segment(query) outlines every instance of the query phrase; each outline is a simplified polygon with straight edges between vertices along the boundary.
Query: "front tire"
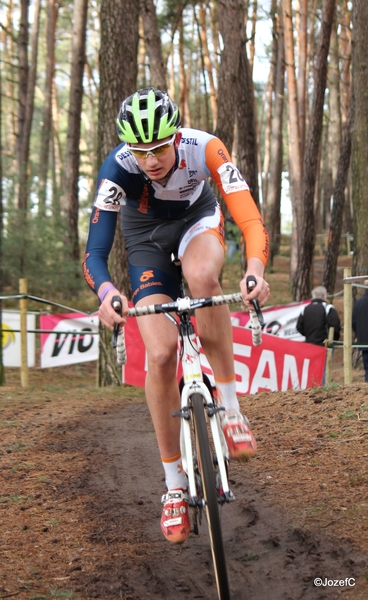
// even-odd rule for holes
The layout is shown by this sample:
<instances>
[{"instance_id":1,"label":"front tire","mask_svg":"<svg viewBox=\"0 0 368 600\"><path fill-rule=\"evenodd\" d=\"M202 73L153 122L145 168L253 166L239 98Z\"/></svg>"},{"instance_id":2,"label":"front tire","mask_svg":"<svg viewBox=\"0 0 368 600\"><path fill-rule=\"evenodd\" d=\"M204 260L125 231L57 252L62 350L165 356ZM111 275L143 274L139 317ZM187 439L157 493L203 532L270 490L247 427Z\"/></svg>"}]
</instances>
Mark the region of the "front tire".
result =
<instances>
[{"instance_id":1,"label":"front tire","mask_svg":"<svg viewBox=\"0 0 368 600\"><path fill-rule=\"evenodd\" d=\"M207 428L204 405L205 400L202 395L196 393L191 397L192 403L196 443L202 481L206 514L211 545L211 549L218 593L219 600L230 600L230 595L222 534L215 474Z\"/></svg>"}]
</instances>

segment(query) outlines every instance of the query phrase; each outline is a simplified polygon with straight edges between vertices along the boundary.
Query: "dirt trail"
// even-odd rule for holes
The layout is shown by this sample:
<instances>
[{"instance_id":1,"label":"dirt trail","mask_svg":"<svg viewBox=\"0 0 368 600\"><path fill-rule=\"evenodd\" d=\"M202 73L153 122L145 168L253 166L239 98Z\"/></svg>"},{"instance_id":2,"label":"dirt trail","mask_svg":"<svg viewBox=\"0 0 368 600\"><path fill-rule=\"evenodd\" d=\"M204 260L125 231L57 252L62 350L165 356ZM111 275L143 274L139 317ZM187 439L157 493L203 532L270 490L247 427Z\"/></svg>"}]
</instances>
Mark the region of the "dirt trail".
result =
<instances>
[{"instance_id":1,"label":"dirt trail","mask_svg":"<svg viewBox=\"0 0 368 600\"><path fill-rule=\"evenodd\" d=\"M192 535L182 548L171 547L162 537L159 526L160 506L158 499L164 490L161 467L153 450L156 444L146 405L136 405L120 410L110 418L101 419L91 439L90 427L81 434L89 437L89 445L100 444L98 454L101 460L96 461L88 483L92 494L101 508L100 520L104 521L107 509L113 510L116 519L111 525L117 537L134 536L137 541L137 555L132 560L125 575L118 557L107 570L105 577L89 587L91 597L105 597L114 572L117 586L125 578L127 598L142 600L148 598L177 599L200 598L214 600L216 593L205 521L202 525L199 537ZM338 598L338 590L324 587L319 588L313 585L314 578L337 579L360 576L364 557L347 543L336 544L322 535L313 535L292 524L281 510L274 507L268 493L260 489L247 465L238 467L236 474L231 475L231 484L238 500L222 510L222 521L233 600L267 600L272 598L284 600Z\"/></svg>"},{"instance_id":2,"label":"dirt trail","mask_svg":"<svg viewBox=\"0 0 368 600\"><path fill-rule=\"evenodd\" d=\"M56 395L36 392L34 405L17 390L4 392L18 397L17 405L0 409L0 599L14 596L22 600L61 598L79 599L172 600L217 599L205 520L198 536L192 535L182 547L173 547L162 536L159 524L164 481L154 432L145 402L135 399L101 398L76 389ZM237 500L221 510L232 600L315 600L348 598L362 600L368 598L367 524L366 463L365 386L331 394L320 389L297 393L265 393L242 400L244 412L250 417L259 440L259 453L246 465L230 464L230 483ZM349 422L349 441L323 433L325 427L339 435L339 415L345 414L352 404L362 407L361 418ZM355 579L355 585L315 587L315 577L329 580ZM355 458L344 462L339 453ZM303 438L303 448L295 443ZM306 413L309 417L309 426L306 430Z\"/></svg>"}]
</instances>

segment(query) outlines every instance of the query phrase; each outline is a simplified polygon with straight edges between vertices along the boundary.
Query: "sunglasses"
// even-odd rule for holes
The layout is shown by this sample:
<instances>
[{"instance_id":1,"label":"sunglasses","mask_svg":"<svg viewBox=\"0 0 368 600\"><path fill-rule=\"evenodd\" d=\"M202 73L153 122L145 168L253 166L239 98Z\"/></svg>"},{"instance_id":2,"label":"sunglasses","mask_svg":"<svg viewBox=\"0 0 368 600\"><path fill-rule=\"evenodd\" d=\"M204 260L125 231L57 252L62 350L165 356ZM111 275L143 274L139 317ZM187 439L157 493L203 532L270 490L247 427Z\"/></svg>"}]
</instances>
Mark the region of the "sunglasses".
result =
<instances>
[{"instance_id":1,"label":"sunglasses","mask_svg":"<svg viewBox=\"0 0 368 600\"><path fill-rule=\"evenodd\" d=\"M141 159L147 159L149 154L157 158L158 158L166 153L174 143L176 136L176 132L172 137L170 141L159 144L147 150L145 149L133 147L128 145L129 152L130 151L134 157Z\"/></svg>"}]
</instances>

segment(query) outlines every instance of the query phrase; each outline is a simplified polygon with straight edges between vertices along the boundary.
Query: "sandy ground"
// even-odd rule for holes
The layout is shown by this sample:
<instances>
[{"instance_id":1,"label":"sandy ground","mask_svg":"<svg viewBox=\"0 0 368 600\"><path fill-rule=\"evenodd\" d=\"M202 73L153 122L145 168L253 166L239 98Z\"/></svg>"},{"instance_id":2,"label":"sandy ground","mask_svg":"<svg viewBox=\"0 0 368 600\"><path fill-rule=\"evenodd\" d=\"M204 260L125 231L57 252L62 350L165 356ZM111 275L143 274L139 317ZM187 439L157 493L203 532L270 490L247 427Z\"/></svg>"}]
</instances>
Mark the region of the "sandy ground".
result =
<instances>
[{"instance_id":1,"label":"sandy ground","mask_svg":"<svg viewBox=\"0 0 368 600\"><path fill-rule=\"evenodd\" d=\"M201 598L215 600L216 592L205 519L197 536L192 534L182 547L173 547L162 536L159 523L164 480L154 433L143 395L130 387L97 389L89 386L94 375L87 366L71 373L71 368L52 370L35 373L29 390L20 390L15 373L0 391L0 558L0 598L40 599L53 598L146 600L150 598L176 600ZM230 483L237 500L222 509L222 525L231 589L231 600L368 599L368 497L367 493L368 417L367 385L362 382L362 373L355 372L355 381L350 387L335 383L330 389L318 388L297 392L265 393L241 398L242 409L249 417L258 440L258 453L248 464L230 464ZM314 584L315 578L321 578L323 586Z\"/></svg>"}]
</instances>

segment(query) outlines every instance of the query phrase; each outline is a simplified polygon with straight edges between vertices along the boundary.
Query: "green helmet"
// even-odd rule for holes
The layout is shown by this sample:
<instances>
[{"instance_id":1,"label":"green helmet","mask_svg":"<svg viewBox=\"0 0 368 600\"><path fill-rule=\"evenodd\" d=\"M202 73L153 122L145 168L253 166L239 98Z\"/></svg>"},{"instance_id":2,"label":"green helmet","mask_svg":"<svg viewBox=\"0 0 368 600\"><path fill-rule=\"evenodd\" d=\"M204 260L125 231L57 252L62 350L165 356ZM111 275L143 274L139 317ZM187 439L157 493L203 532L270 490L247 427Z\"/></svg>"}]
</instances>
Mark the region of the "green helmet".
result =
<instances>
[{"instance_id":1,"label":"green helmet","mask_svg":"<svg viewBox=\"0 0 368 600\"><path fill-rule=\"evenodd\" d=\"M178 107L171 99L167 93L158 89L152 87L138 90L122 102L116 122L118 136L120 140L130 144L139 143L149 143L171 136L179 130L181 123L180 113Z\"/></svg>"}]
</instances>

